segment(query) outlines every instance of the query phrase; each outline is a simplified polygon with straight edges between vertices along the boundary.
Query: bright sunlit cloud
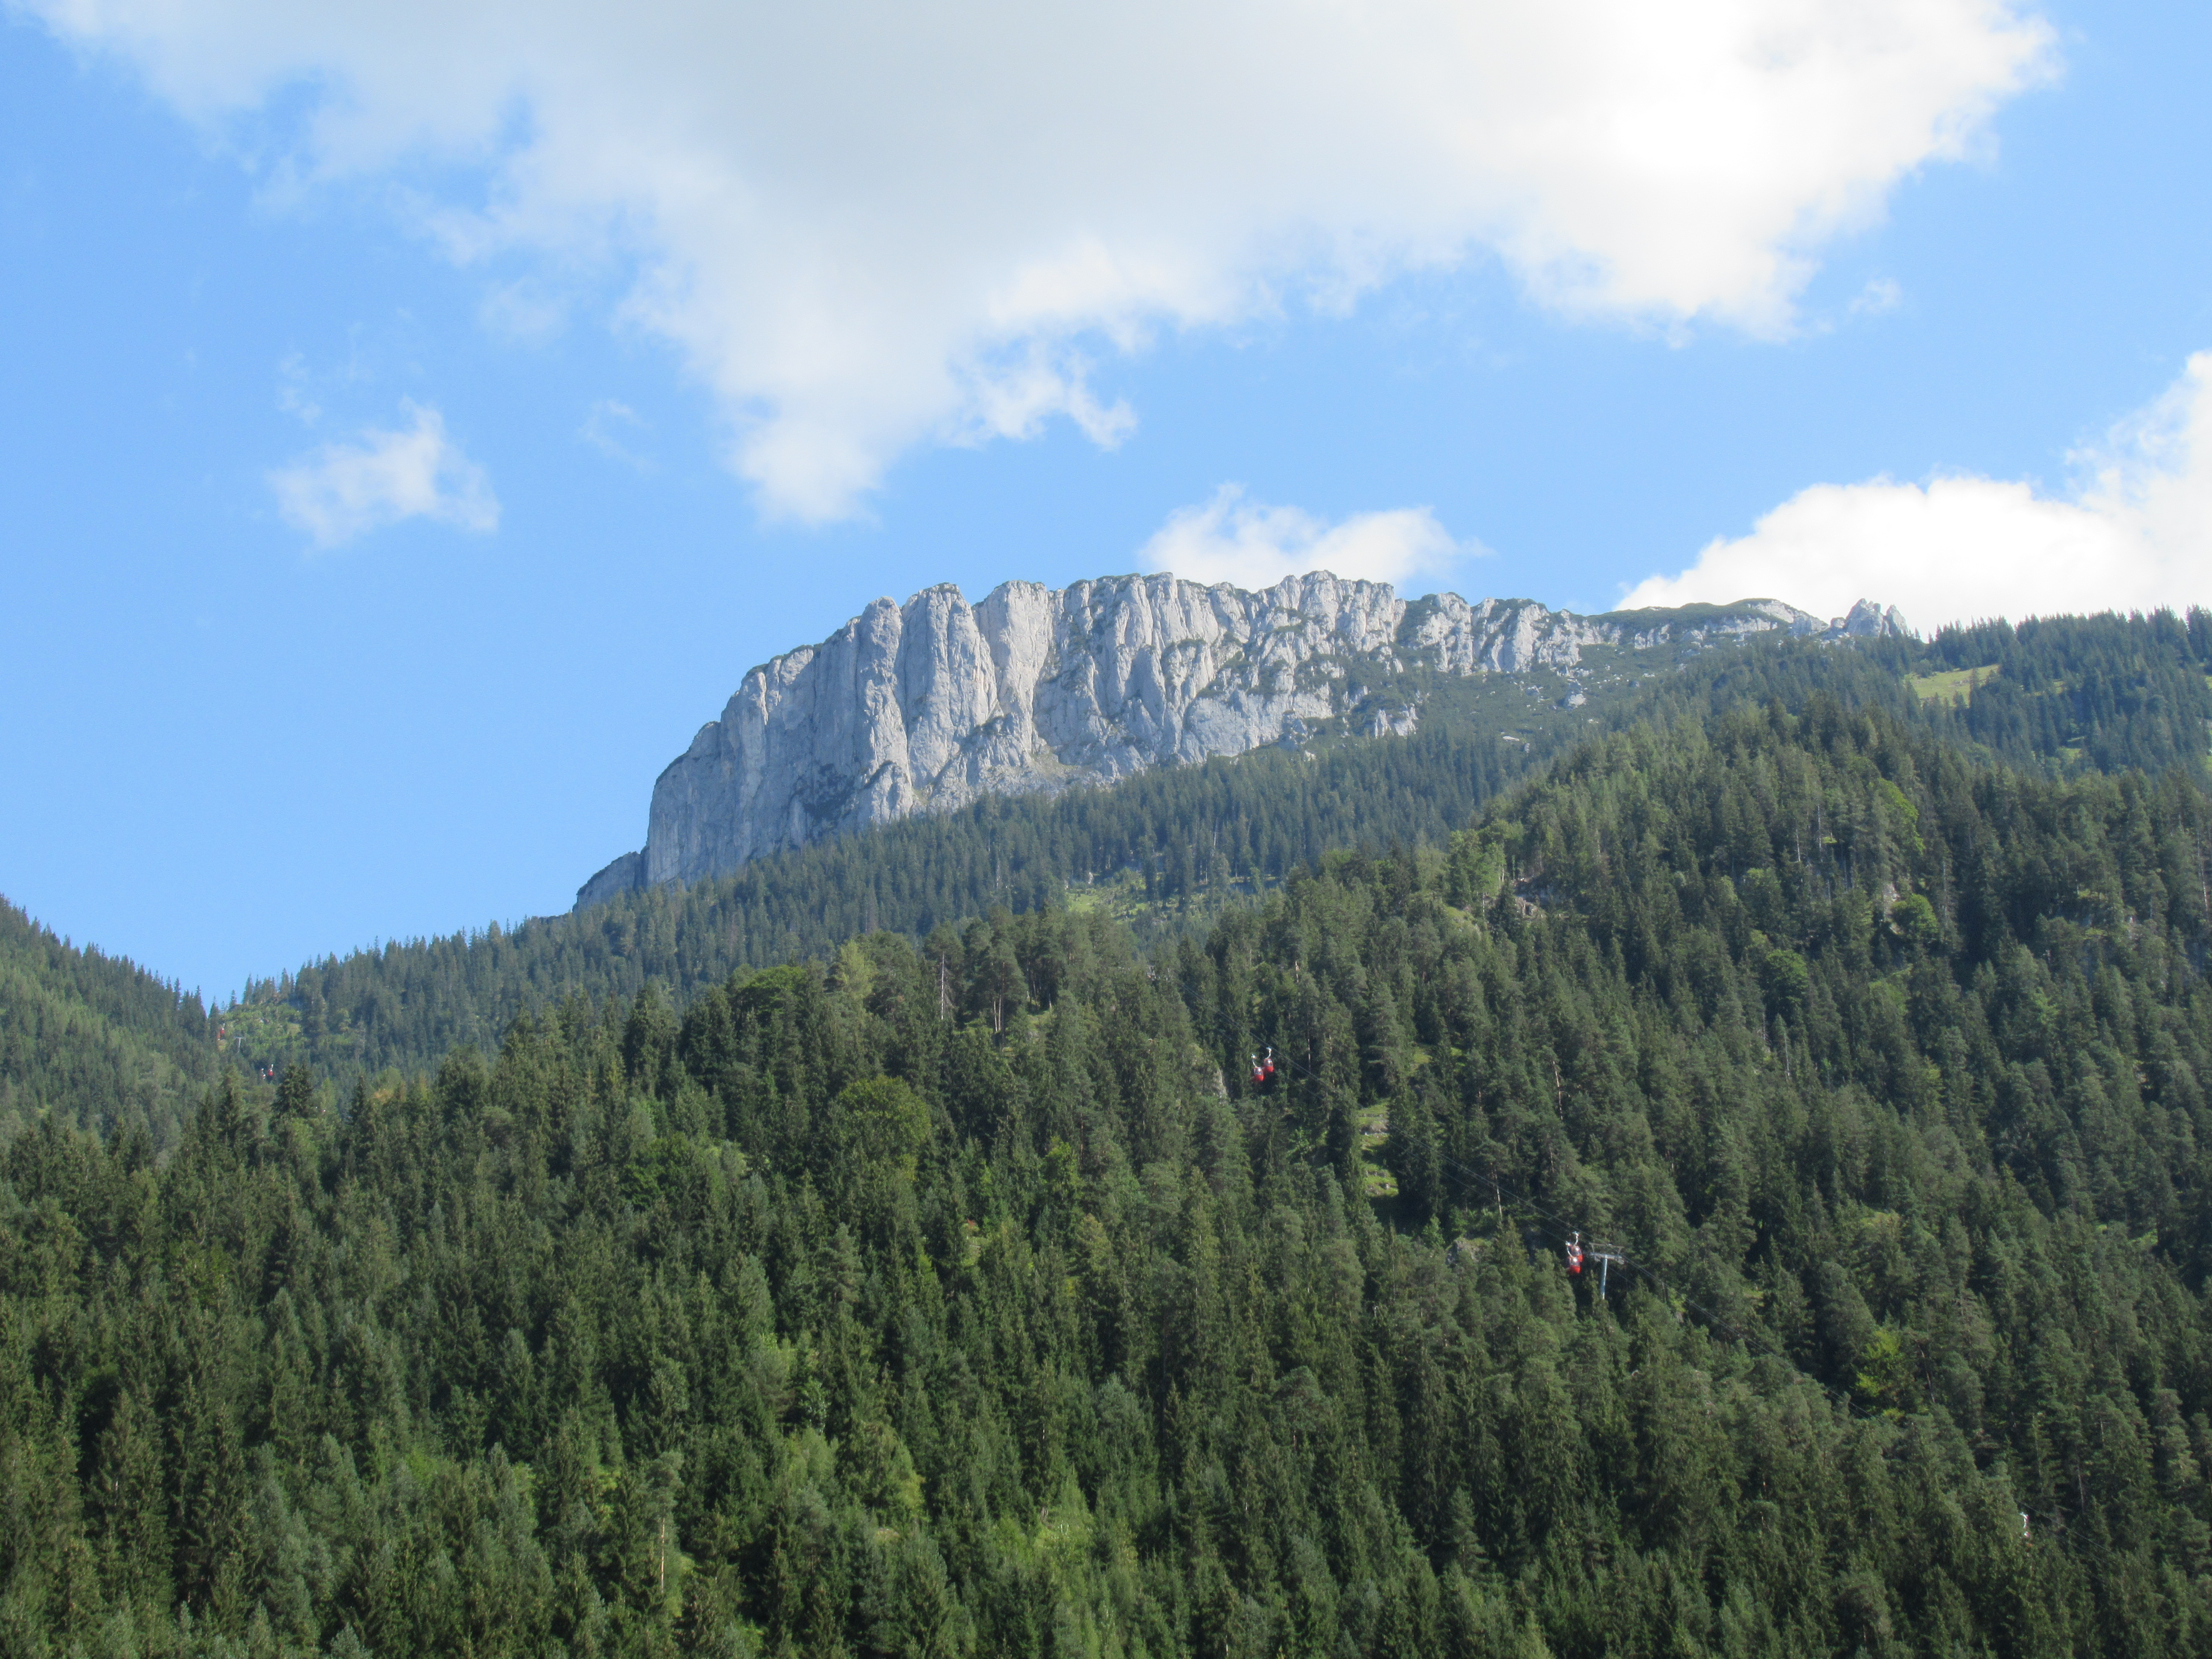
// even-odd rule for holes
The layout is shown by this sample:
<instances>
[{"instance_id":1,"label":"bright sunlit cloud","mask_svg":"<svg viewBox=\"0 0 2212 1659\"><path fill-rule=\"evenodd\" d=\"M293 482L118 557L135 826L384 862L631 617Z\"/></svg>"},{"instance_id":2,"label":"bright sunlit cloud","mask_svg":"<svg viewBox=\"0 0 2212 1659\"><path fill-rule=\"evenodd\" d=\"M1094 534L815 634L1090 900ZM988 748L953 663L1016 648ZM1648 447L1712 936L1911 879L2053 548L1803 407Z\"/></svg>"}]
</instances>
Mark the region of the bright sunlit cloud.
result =
<instances>
[{"instance_id":1,"label":"bright sunlit cloud","mask_svg":"<svg viewBox=\"0 0 2212 1659\"><path fill-rule=\"evenodd\" d=\"M450 441L439 410L407 403L413 426L401 430L367 429L356 443L330 443L269 477L283 519L322 549L332 548L380 526L417 517L481 533L496 529L501 510L485 473Z\"/></svg>"},{"instance_id":2,"label":"bright sunlit cloud","mask_svg":"<svg viewBox=\"0 0 2212 1659\"><path fill-rule=\"evenodd\" d=\"M1889 190L1915 169L1984 146L1990 112L2054 68L2051 30L2012 0L1137 0L1113 7L1039 0L826 0L801 7L754 0L23 0L67 39L122 55L174 103L295 183L394 176L421 228L464 262L518 252L541 256L550 286L507 285L486 306L525 336L567 315L559 275L614 255L634 276L619 317L672 343L718 395L734 434L729 457L769 514L822 520L850 513L898 455L916 444L1026 436L1063 416L1103 444L1128 431L1133 413L1091 386L1092 366L1157 331L1346 303L1392 276L1494 252L1547 306L1669 327L1707 318L1768 337L1792 331L1796 299L1830 240L1879 217ZM271 156L265 132L304 135ZM453 195L454 161L479 188Z\"/></svg>"},{"instance_id":3,"label":"bright sunlit cloud","mask_svg":"<svg viewBox=\"0 0 2212 1659\"><path fill-rule=\"evenodd\" d=\"M1936 478L1925 485L1875 481L1808 488L1762 518L1746 538L1716 540L1680 575L1650 577L1625 598L1631 607L1774 596L1822 614L1838 614L1861 596L1898 606L1923 633L1954 620L2212 604L2212 351L2191 356L2180 379L2154 402L2074 458L2080 481L2065 496L2044 495L2028 483L1968 476Z\"/></svg>"},{"instance_id":4,"label":"bright sunlit cloud","mask_svg":"<svg viewBox=\"0 0 2212 1659\"><path fill-rule=\"evenodd\" d=\"M1356 514L1333 526L1297 507L1248 501L1238 486L1224 484L1206 504L1177 509L1139 552L1143 568L1207 584L1226 582L1253 592L1266 588L1288 576L1322 569L1347 579L1375 580L1419 592L1424 578L1444 577L1464 558L1484 550L1478 545L1456 543L1426 507Z\"/></svg>"}]
</instances>

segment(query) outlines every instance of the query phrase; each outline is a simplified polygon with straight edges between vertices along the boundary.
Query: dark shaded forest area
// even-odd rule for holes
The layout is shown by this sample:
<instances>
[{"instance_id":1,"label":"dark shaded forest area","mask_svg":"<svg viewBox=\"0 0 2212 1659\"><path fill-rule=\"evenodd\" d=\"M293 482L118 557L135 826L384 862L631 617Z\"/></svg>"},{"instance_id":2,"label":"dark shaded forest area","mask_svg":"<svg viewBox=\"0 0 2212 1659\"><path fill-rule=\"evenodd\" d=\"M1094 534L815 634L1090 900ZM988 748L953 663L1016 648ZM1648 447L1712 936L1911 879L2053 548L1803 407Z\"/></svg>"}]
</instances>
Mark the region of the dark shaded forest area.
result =
<instances>
[{"instance_id":1,"label":"dark shaded forest area","mask_svg":"<svg viewBox=\"0 0 2212 1659\"><path fill-rule=\"evenodd\" d=\"M1788 685L1783 656L1771 702L1713 681L1713 700L1593 740L1439 845L1326 857L1266 898L1144 949L1121 927L1054 908L849 939L818 961L744 969L690 999L574 997L422 1075L321 1089L296 1065L272 1094L224 1075L165 1159L135 1123L102 1139L48 1115L0 1154L0 1644L19 1653L1609 1654L2201 1654L2212 1633L2212 1128L2211 806L2186 769L2105 775L2069 760L2008 769L1920 713ZM1606 1293L1565 1271L1550 1214L1632 1258ZM1247 1057L1273 1047L1276 1079L1254 1087Z\"/></svg>"}]
</instances>

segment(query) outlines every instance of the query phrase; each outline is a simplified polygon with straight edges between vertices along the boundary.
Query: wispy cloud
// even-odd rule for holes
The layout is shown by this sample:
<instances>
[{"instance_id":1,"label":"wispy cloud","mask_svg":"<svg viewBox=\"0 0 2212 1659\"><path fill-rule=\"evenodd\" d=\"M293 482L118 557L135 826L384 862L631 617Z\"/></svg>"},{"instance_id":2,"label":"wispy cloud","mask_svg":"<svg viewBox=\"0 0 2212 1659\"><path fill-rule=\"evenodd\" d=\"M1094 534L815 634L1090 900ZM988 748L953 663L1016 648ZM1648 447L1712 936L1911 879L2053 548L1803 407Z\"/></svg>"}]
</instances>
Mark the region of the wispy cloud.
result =
<instances>
[{"instance_id":1,"label":"wispy cloud","mask_svg":"<svg viewBox=\"0 0 2212 1659\"><path fill-rule=\"evenodd\" d=\"M304 358L297 352L289 354L278 363L278 407L310 428L320 421L323 410L313 392Z\"/></svg>"},{"instance_id":2,"label":"wispy cloud","mask_svg":"<svg viewBox=\"0 0 2212 1659\"><path fill-rule=\"evenodd\" d=\"M1870 279L1849 304L1848 312L1853 316L1879 316L1896 310L1905 302L1902 287L1895 279L1884 276Z\"/></svg>"},{"instance_id":3,"label":"wispy cloud","mask_svg":"<svg viewBox=\"0 0 2212 1659\"><path fill-rule=\"evenodd\" d=\"M1425 507L1355 514L1333 525L1297 507L1267 505L1246 500L1240 487L1227 483L1204 504L1177 509L1139 553L1145 568L1206 583L1224 582L1257 591L1291 575L1324 569L1341 577L1384 581L1403 588L1425 578L1445 577L1462 559L1484 550L1478 544L1456 542Z\"/></svg>"},{"instance_id":4,"label":"wispy cloud","mask_svg":"<svg viewBox=\"0 0 2212 1659\"><path fill-rule=\"evenodd\" d=\"M653 471L653 460L634 446L635 439L649 431L646 422L630 406L614 399L601 399L593 404L578 434L585 442L602 454L646 473Z\"/></svg>"},{"instance_id":5,"label":"wispy cloud","mask_svg":"<svg viewBox=\"0 0 2212 1659\"><path fill-rule=\"evenodd\" d=\"M448 437L439 410L409 402L402 404L413 425L398 430L368 429L356 442L328 444L269 476L284 521L307 534L317 548L332 548L378 527L412 518L422 518L483 534L496 529L501 509L483 470L467 458Z\"/></svg>"},{"instance_id":6,"label":"wispy cloud","mask_svg":"<svg viewBox=\"0 0 2212 1659\"><path fill-rule=\"evenodd\" d=\"M2212 604L2212 351L2193 356L2178 380L2160 398L2074 455L2075 485L2063 495L2045 494L2029 482L1961 475L1905 484L1886 479L1808 488L1761 518L1747 537L1715 539L1678 575L1650 577L1626 594L1627 605L1656 605L1772 596L1826 614L1838 614L1861 596L1897 605L1920 628L1976 618Z\"/></svg>"}]
</instances>

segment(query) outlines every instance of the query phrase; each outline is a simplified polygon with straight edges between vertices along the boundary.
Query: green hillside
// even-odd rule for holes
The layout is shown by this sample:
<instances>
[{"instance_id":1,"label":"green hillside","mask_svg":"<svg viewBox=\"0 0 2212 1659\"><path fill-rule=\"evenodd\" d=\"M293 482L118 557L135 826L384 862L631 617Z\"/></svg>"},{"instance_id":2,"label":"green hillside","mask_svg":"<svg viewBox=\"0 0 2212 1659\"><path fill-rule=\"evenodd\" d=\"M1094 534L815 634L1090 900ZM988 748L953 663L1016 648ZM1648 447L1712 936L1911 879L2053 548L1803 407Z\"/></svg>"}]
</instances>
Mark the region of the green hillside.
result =
<instances>
[{"instance_id":1,"label":"green hillside","mask_svg":"<svg viewBox=\"0 0 2212 1659\"><path fill-rule=\"evenodd\" d=\"M427 1067L459 1042L491 1048L514 1016L576 996L629 998L656 980L683 1005L737 969L827 957L844 938L880 928L921 939L999 904L1020 913L1054 903L1103 908L1148 939L1201 927L1337 847L1439 846L1500 789L1565 744L1643 720L1707 719L1741 702L1779 697L1796 707L1819 691L1850 708L1881 708L1978 757L2046 775L2181 766L2201 775L2212 723L2212 621L2097 617L1945 632L1931 641L1759 642L1708 650L1595 651L1579 678L1449 680L1413 688L1426 696L1423 729L1410 738L1329 739L1310 758L1278 749L1056 797L986 800L947 817L913 819L815 848L762 860L714 882L630 896L593 911L334 957L255 987L229 1018L246 1054L265 1065L298 1061L338 1076ZM1959 661L2008 665L1961 708L1915 696L1914 679Z\"/></svg>"},{"instance_id":2,"label":"green hillside","mask_svg":"<svg viewBox=\"0 0 2212 1659\"><path fill-rule=\"evenodd\" d=\"M122 959L72 945L0 898L0 1140L49 1112L71 1124L105 1133L127 1126L143 1129L158 1146L169 1145L216 1066L217 1031L197 998Z\"/></svg>"},{"instance_id":3,"label":"green hillside","mask_svg":"<svg viewBox=\"0 0 2212 1659\"><path fill-rule=\"evenodd\" d=\"M579 998L336 1114L296 1075L266 1111L224 1085L170 1160L46 1121L0 1157L0 1638L12 1652L1600 1655L1635 1654L2197 1655L2212 1638L2212 803L2185 775L2057 777L1992 766L1920 718L1820 693L1627 729L1587 744L1439 847L1341 856L1146 952L1104 914L998 911L925 942L878 931L804 964L738 974L677 1010L655 989L622 1006ZM1572 1235L1618 1246L1604 1294L1562 1259ZM1276 1081L1252 1087L1246 1058L1273 1047Z\"/></svg>"},{"instance_id":4,"label":"green hillside","mask_svg":"<svg viewBox=\"0 0 2212 1659\"><path fill-rule=\"evenodd\" d=\"M1334 845L1441 842L1529 763L1529 749L1447 727L1412 738L1352 742L1312 757L1278 750L1190 769L1140 774L1114 787L1048 798L987 799L948 817L915 818L807 849L761 860L715 881L632 895L589 912L332 958L257 988L229 1018L252 1054L278 1063L296 1058L327 1072L425 1067L460 1041L491 1047L516 1013L578 995L633 997L651 978L685 1001L740 967L825 956L847 937L882 927L917 938L999 904L1025 911L1057 902L1106 903L1146 933L1198 924L1225 903L1243 902Z\"/></svg>"},{"instance_id":5,"label":"green hillside","mask_svg":"<svg viewBox=\"0 0 2212 1659\"><path fill-rule=\"evenodd\" d=\"M1967 699L1939 723L1993 755L2021 766L2039 759L2062 770L2202 768L2207 758L2212 695L2204 678L2212 669L2212 613L2192 610L2185 619L2162 612L2146 617L2061 618L1947 629L1929 643L1921 659L1935 674L1980 679Z\"/></svg>"}]
</instances>

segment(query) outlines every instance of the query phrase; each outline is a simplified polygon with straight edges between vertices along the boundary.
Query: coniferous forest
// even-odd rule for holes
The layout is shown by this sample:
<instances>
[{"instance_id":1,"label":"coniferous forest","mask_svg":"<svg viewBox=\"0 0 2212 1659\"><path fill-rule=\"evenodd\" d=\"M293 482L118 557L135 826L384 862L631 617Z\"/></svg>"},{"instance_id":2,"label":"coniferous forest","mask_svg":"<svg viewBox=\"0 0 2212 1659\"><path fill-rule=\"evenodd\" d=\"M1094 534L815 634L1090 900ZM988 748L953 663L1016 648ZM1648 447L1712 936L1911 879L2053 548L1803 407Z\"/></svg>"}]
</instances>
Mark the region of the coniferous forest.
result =
<instances>
[{"instance_id":1,"label":"coniferous forest","mask_svg":"<svg viewBox=\"0 0 2212 1659\"><path fill-rule=\"evenodd\" d=\"M460 1042L494 1048L515 1014L581 995L630 1000L655 979L681 1003L721 984L732 970L827 957L846 939L883 929L921 939L1000 904L1018 913L1059 902L1079 907L1113 884L1135 901L1121 908L1143 942L1206 927L1220 908L1249 900L1334 848L1439 846L1528 769L1594 733L1653 720L1707 720L1741 702L1828 695L1849 708L1878 708L1976 757L2038 775L2180 769L2202 780L2212 707L2212 616L2071 618L1944 629L1931 641L1871 641L1844 649L1784 641L1662 659L1662 672L1595 678L1587 705L1568 712L1534 702L1513 732L1468 724L1468 681L1437 684L1415 735L1339 744L1310 756L1277 750L1138 775L1114 787L1000 799L757 860L731 876L629 896L589 912L335 956L252 988L228 1024L237 1055L255 1067L303 1063L328 1076L429 1069Z\"/></svg>"},{"instance_id":2,"label":"coniferous forest","mask_svg":"<svg viewBox=\"0 0 2212 1659\"><path fill-rule=\"evenodd\" d=\"M198 998L125 960L65 940L0 898L0 1139L27 1121L57 1109L70 1122L109 1132L128 1123L166 1140L172 1139L218 1067L220 1025Z\"/></svg>"},{"instance_id":3,"label":"coniferous forest","mask_svg":"<svg viewBox=\"0 0 2212 1659\"><path fill-rule=\"evenodd\" d=\"M1541 765L1492 769L1463 744L1457 824L1308 854L1209 908L1201 870L1144 937L1048 885L915 925L904 910L715 977L523 1000L493 1041L342 1073L301 1049L274 1085L215 1063L167 1140L147 1114L41 1111L0 1153L0 1649L25 1654L2195 1655L2212 1642L2212 805L2204 787L2206 627L2197 615L1902 649L1741 652L1679 677ZM1241 805L1234 769L1200 769L1168 800ZM1091 857L1037 831L1038 858Z\"/></svg>"}]
</instances>

